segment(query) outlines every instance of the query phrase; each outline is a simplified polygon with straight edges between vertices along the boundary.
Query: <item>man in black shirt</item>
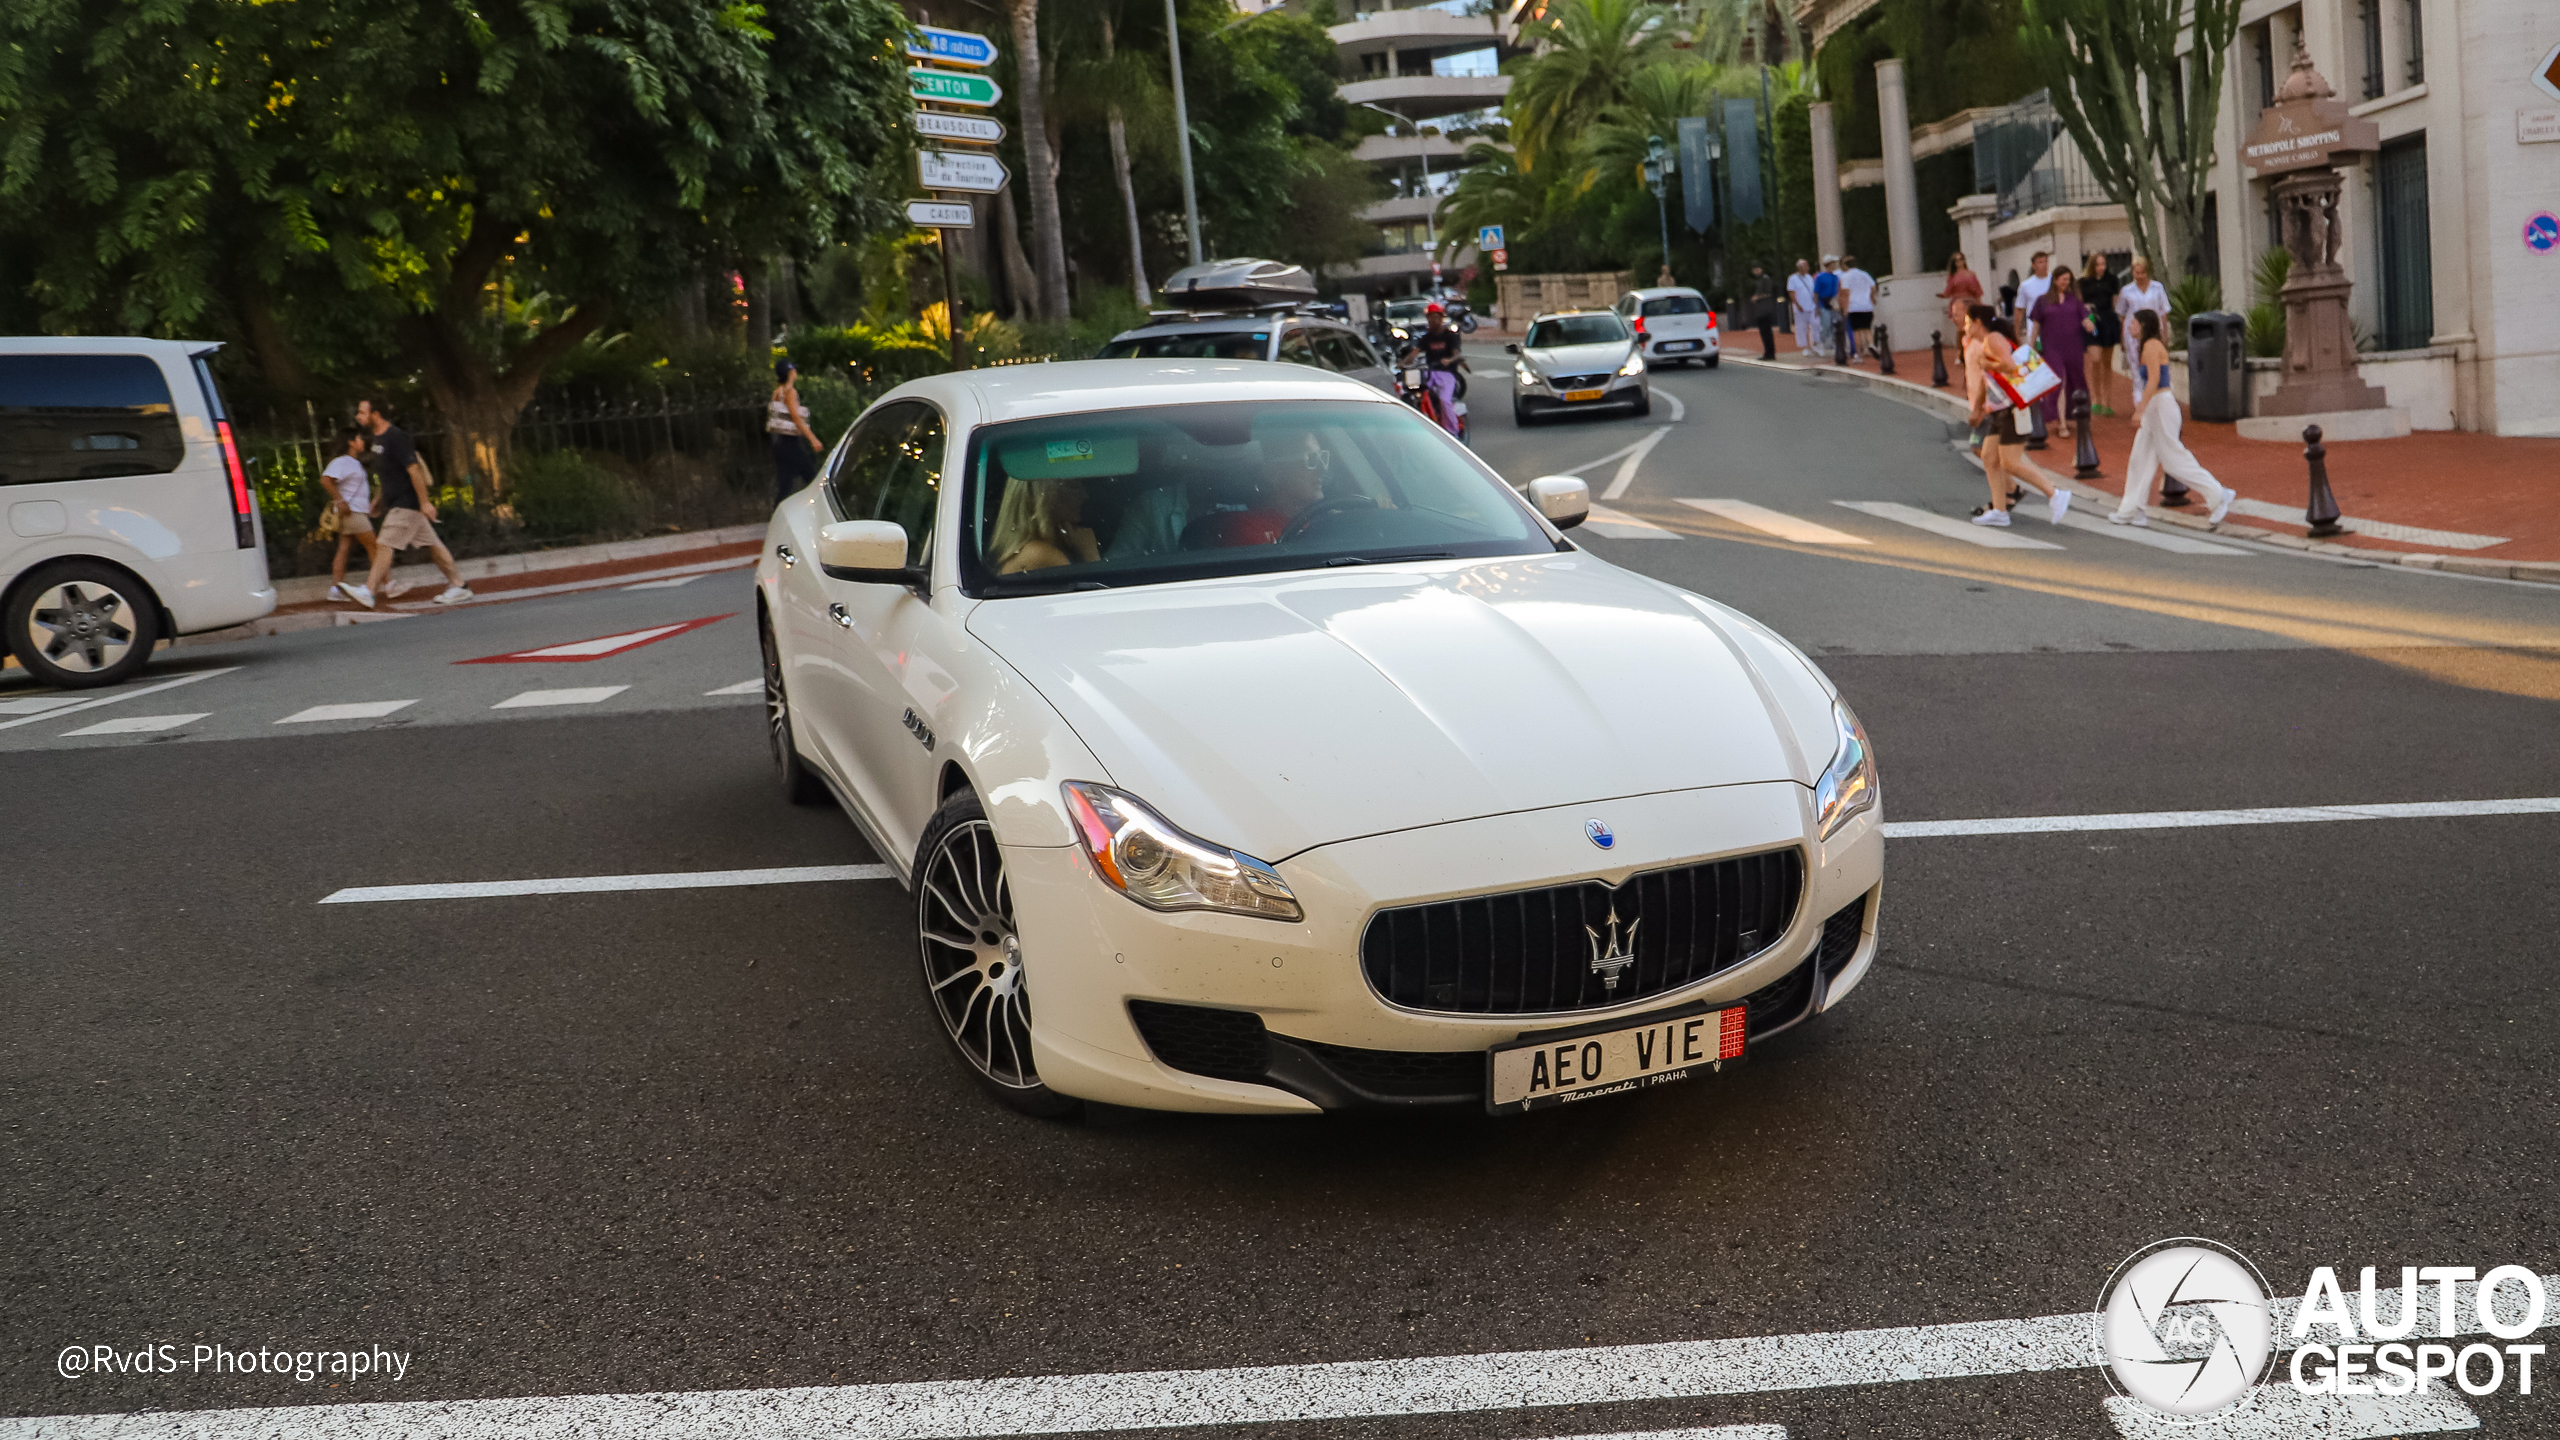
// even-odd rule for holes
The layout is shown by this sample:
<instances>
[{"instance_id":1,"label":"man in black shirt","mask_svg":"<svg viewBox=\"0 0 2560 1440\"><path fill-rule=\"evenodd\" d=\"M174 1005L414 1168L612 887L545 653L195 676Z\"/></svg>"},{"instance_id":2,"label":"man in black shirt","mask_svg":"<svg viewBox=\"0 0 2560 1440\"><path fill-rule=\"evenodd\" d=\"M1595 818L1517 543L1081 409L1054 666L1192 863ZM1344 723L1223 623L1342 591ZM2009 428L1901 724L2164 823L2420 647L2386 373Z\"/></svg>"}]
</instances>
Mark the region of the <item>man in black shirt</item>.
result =
<instances>
[{"instance_id":1,"label":"man in black shirt","mask_svg":"<svg viewBox=\"0 0 2560 1440\"><path fill-rule=\"evenodd\" d=\"M402 591L385 587L395 551L424 546L449 584L436 598L438 604L454 604L474 597L463 583L451 554L433 528L435 513L431 482L407 431L391 424L379 401L359 401L356 424L368 434L365 460L377 483L377 512L383 516L367 589L388 600Z\"/></svg>"},{"instance_id":2,"label":"man in black shirt","mask_svg":"<svg viewBox=\"0 0 2560 1440\"><path fill-rule=\"evenodd\" d=\"M1426 309L1426 332L1415 342L1426 366L1425 380L1439 404L1441 423L1453 434L1463 435L1463 426L1456 409L1459 382L1457 371L1467 368L1463 355L1461 333L1449 325L1444 307L1435 300Z\"/></svg>"}]
</instances>

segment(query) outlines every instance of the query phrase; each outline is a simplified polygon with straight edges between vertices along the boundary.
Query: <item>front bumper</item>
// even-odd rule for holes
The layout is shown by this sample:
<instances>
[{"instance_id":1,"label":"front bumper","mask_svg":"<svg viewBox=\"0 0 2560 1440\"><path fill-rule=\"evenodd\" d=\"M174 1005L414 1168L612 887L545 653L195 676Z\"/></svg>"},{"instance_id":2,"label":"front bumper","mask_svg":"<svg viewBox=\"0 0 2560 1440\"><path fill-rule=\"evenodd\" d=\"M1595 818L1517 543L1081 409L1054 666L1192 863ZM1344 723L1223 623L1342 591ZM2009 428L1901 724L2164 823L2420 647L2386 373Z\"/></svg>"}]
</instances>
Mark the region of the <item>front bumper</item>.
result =
<instances>
[{"instance_id":1,"label":"front bumper","mask_svg":"<svg viewBox=\"0 0 2560 1440\"><path fill-rule=\"evenodd\" d=\"M1766 1038L1839 1001L1860 981L1874 953L1882 855L1880 816L1871 809L1826 845L1813 839L1810 791L1776 782L1656 795L1439 825L1323 846L1279 865L1308 915L1295 925L1220 914L1151 912L1102 887L1077 850L1008 846L1005 857L1033 1000L1035 1060L1046 1083L1066 1095L1145 1108L1282 1114L1359 1106L1481 1106L1485 1050L1527 1033L1654 1012L1694 1002L1750 1002L1752 1039ZM1795 846L1805 857L1802 897L1782 939L1751 959L1686 987L1610 1006L1532 1015L1422 1012L1391 1005L1372 988L1360 964L1360 938L1372 913L1392 906L1593 879L1616 885L1638 872ZM1597 810L1616 831L1612 851L1593 848L1582 825Z\"/></svg>"}]
</instances>

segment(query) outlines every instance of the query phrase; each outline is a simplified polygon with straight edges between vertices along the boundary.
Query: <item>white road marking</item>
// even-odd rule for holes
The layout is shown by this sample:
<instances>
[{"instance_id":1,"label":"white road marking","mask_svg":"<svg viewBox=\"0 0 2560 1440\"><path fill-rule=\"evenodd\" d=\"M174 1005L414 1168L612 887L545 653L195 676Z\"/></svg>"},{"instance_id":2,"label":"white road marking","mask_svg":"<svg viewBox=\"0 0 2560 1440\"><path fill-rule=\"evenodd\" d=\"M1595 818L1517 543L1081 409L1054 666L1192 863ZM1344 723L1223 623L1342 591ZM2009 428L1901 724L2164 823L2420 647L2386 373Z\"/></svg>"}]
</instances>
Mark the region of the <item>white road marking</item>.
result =
<instances>
[{"instance_id":1,"label":"white road marking","mask_svg":"<svg viewBox=\"0 0 2560 1440\"><path fill-rule=\"evenodd\" d=\"M1571 467L1549 473L1563 475L1577 475L1620 460L1641 446L1646 445L1648 440L1640 439L1596 459Z\"/></svg>"},{"instance_id":2,"label":"white road marking","mask_svg":"<svg viewBox=\"0 0 2560 1440\"><path fill-rule=\"evenodd\" d=\"M2380 1440L2384 1437L2479 1430L2479 1418L2458 1395L2432 1390L2427 1395L2354 1397L2304 1396L2286 1382L2261 1387L2243 1410L2200 1430L2195 1424L2171 1421L2121 1396L2109 1396L2103 1404L2119 1432L2130 1440L2194 1440L2200 1432L2219 1440Z\"/></svg>"},{"instance_id":3,"label":"white road marking","mask_svg":"<svg viewBox=\"0 0 2560 1440\"><path fill-rule=\"evenodd\" d=\"M365 1440L388 1433L414 1440L726 1440L745 1435L843 1436L848 1440L931 1440L1476 1413L2044 1373L2095 1367L2095 1315L2079 1314L1799 1335L1296 1365L737 1390L315 1405L0 1420L0 1440ZM2478 1334L2474 1284L2455 1285L2450 1326L2434 1326L2438 1291L2429 1286L2418 1316L2427 1333ZM2296 1298L2279 1296L2269 1307L2280 1349L2288 1344ZM2513 1317L2524 1302L2510 1288L2497 1313ZM2335 1344L2334 1326L2314 1325L2310 1340Z\"/></svg>"},{"instance_id":4,"label":"white road marking","mask_svg":"<svg viewBox=\"0 0 2560 1440\"><path fill-rule=\"evenodd\" d=\"M418 702L414 699L328 704L310 707L273 722L279 724L352 720L381 718Z\"/></svg>"},{"instance_id":5,"label":"white road marking","mask_svg":"<svg viewBox=\"0 0 2560 1440\"><path fill-rule=\"evenodd\" d=\"M706 888L780 884L895 879L897 873L886 865L811 866L698 872L673 872L519 880L357 887L337 890L316 903L333 904Z\"/></svg>"},{"instance_id":6,"label":"white road marking","mask_svg":"<svg viewBox=\"0 0 2560 1440\"><path fill-rule=\"evenodd\" d=\"M65 738L71 737L153 732L173 729L207 717L210 712L122 717L109 719L69 732L63 732Z\"/></svg>"},{"instance_id":7,"label":"white road marking","mask_svg":"<svg viewBox=\"0 0 2560 1440\"><path fill-rule=\"evenodd\" d=\"M1626 454L1601 498L1607 500L1615 500L1623 497L1632 484L1643 461L1668 433L1669 426L1655 428L1653 433L1635 444Z\"/></svg>"},{"instance_id":8,"label":"white road marking","mask_svg":"<svg viewBox=\"0 0 2560 1440\"><path fill-rule=\"evenodd\" d=\"M750 555L727 560L703 562L599 578L479 593L470 599L458 602L456 607L438 606L431 601L400 607L404 610L422 611L491 603L611 587L632 588L632 582L686 575L696 576L755 565L757 557Z\"/></svg>"},{"instance_id":9,"label":"white road marking","mask_svg":"<svg viewBox=\"0 0 2560 1440\"><path fill-rule=\"evenodd\" d=\"M1623 1432L1604 1435L1580 1435L1556 1437L1556 1440L1789 1440L1785 1426L1777 1424L1740 1424L1724 1426L1647 1432Z\"/></svg>"},{"instance_id":10,"label":"white road marking","mask_svg":"<svg viewBox=\"0 0 2560 1440\"><path fill-rule=\"evenodd\" d=\"M1678 396L1667 391L1656 391L1653 397L1671 406L1671 420L1676 423L1685 421L1685 406Z\"/></svg>"},{"instance_id":11,"label":"white road marking","mask_svg":"<svg viewBox=\"0 0 2560 1440\"><path fill-rule=\"evenodd\" d=\"M27 697L0 702L0 714L37 715L80 703L80 697L75 694Z\"/></svg>"},{"instance_id":12,"label":"white road marking","mask_svg":"<svg viewBox=\"0 0 2560 1440\"><path fill-rule=\"evenodd\" d=\"M47 708L36 713L0 721L0 730L34 723L39 719L55 718L81 710L98 708L234 672L241 667L221 667L186 674L151 685L129 690L118 690L104 696L70 705Z\"/></svg>"},{"instance_id":13,"label":"white road marking","mask_svg":"<svg viewBox=\"0 0 2560 1440\"><path fill-rule=\"evenodd\" d=\"M493 705L491 709L521 708L598 703L631 687L625 685L535 690L524 692Z\"/></svg>"},{"instance_id":14,"label":"white road marking","mask_svg":"<svg viewBox=\"0 0 2560 1440\"><path fill-rule=\"evenodd\" d=\"M2510 538L2450 531L2343 516L2339 523L2350 532L2409 543L2467 550L2483 549L2508 543ZM2305 507L2284 505L2242 497L2234 501L2232 512L2298 525L2305 524Z\"/></svg>"},{"instance_id":15,"label":"white road marking","mask_svg":"<svg viewBox=\"0 0 2560 1440\"><path fill-rule=\"evenodd\" d=\"M1737 499L1713 499L1681 498L1679 503L1716 515L1770 535L1796 543L1864 546L1872 544L1869 540L1810 521Z\"/></svg>"},{"instance_id":16,"label":"white road marking","mask_svg":"<svg viewBox=\"0 0 2560 1440\"><path fill-rule=\"evenodd\" d=\"M649 590L678 588L704 578L700 573L639 582L622 586L625 590Z\"/></svg>"},{"instance_id":17,"label":"white road marking","mask_svg":"<svg viewBox=\"0 0 2560 1440\"><path fill-rule=\"evenodd\" d=\"M620 633L581 641L511 653L510 658L522 660L557 658L562 659L596 657L615 653L685 629L691 621Z\"/></svg>"},{"instance_id":18,"label":"white road marking","mask_svg":"<svg viewBox=\"0 0 2560 1440\"><path fill-rule=\"evenodd\" d=\"M2011 529L1987 527L1892 502L1868 502L1837 500L1836 505L1986 548L2036 549L2062 549L2066 547L2027 537Z\"/></svg>"},{"instance_id":19,"label":"white road marking","mask_svg":"<svg viewBox=\"0 0 2560 1440\"><path fill-rule=\"evenodd\" d=\"M2203 539L2179 530L2114 524L2099 516L2075 512L2065 516L2064 527L2121 540L2173 553L2247 556L2257 553L2239 546Z\"/></svg>"},{"instance_id":20,"label":"white road marking","mask_svg":"<svg viewBox=\"0 0 2560 1440\"><path fill-rule=\"evenodd\" d=\"M2343 806L2292 807L1993 818L1965 820L1887 822L1883 829L1887 838L1932 838L1962 836L2088 832L2309 823L2364 820L2449 818L2560 813L2560 796L2491 800L2390 803Z\"/></svg>"},{"instance_id":21,"label":"white road marking","mask_svg":"<svg viewBox=\"0 0 2560 1440\"><path fill-rule=\"evenodd\" d=\"M1683 538L1676 532L1606 506L1594 504L1584 525L1596 533L1616 539L1676 540Z\"/></svg>"},{"instance_id":22,"label":"white road marking","mask_svg":"<svg viewBox=\"0 0 2560 1440\"><path fill-rule=\"evenodd\" d=\"M760 679L754 679L704 692L708 696L744 695L758 693L762 690L764 682Z\"/></svg>"}]
</instances>

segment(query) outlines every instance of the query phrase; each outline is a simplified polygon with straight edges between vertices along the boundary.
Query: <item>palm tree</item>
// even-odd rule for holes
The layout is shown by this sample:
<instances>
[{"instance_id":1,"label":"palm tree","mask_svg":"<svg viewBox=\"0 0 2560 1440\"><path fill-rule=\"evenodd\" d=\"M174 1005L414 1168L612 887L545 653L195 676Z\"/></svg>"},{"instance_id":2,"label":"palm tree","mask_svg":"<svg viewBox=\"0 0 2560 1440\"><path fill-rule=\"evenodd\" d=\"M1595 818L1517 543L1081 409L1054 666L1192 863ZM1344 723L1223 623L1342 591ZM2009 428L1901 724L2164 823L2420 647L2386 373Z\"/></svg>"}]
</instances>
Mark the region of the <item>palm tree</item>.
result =
<instances>
[{"instance_id":1,"label":"palm tree","mask_svg":"<svg viewBox=\"0 0 2560 1440\"><path fill-rule=\"evenodd\" d=\"M1043 319L1064 320L1069 311L1061 212L1057 192L1057 164L1044 104L1045 99L1037 0L1005 0L1016 50L1014 56L1028 195L1038 293L1037 314Z\"/></svg>"},{"instance_id":2,"label":"palm tree","mask_svg":"<svg viewBox=\"0 0 2560 1440\"><path fill-rule=\"evenodd\" d=\"M1105 128L1126 230L1132 288L1137 304L1144 308L1154 301L1145 266L1142 228L1132 179L1132 154L1160 158L1171 153L1175 142L1168 92L1158 66L1141 50L1120 50L1118 43L1125 26L1121 0L1092 0L1053 16L1066 22L1052 70L1054 117L1059 123L1073 125L1100 119Z\"/></svg>"},{"instance_id":3,"label":"palm tree","mask_svg":"<svg viewBox=\"0 0 2560 1440\"><path fill-rule=\"evenodd\" d=\"M1577 188L1585 190L1611 179L1638 185L1650 142L1656 136L1675 146L1681 118L1707 115L1720 93L1744 82L1701 64L1668 62L1648 66L1630 77L1623 98L1608 106L1584 129L1575 149L1578 162Z\"/></svg>"},{"instance_id":4,"label":"palm tree","mask_svg":"<svg viewBox=\"0 0 2560 1440\"><path fill-rule=\"evenodd\" d=\"M1445 263L1485 225L1503 225L1518 244L1519 238L1543 213L1554 170L1533 177L1518 165L1513 151L1479 139L1467 148L1462 159L1463 170L1437 212L1441 229L1440 257Z\"/></svg>"},{"instance_id":5,"label":"palm tree","mask_svg":"<svg viewBox=\"0 0 2560 1440\"><path fill-rule=\"evenodd\" d=\"M1521 169L1532 171L1549 152L1569 149L1570 140L1612 106L1622 102L1636 74L1663 59L1675 41L1672 10L1651 0L1556 0L1540 27L1527 32L1540 46L1538 53L1518 64L1506 104Z\"/></svg>"}]
</instances>

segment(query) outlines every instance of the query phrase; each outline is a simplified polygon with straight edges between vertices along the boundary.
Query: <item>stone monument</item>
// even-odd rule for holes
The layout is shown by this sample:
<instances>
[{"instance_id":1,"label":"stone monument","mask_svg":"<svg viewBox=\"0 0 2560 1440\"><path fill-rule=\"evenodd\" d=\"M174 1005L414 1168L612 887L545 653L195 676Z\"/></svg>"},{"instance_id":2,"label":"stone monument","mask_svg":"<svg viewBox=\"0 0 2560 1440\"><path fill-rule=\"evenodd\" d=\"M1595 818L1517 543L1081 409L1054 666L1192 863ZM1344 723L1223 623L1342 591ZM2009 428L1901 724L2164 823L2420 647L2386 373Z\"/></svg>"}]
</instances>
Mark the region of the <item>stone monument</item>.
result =
<instances>
[{"instance_id":1,"label":"stone monument","mask_svg":"<svg viewBox=\"0 0 2560 1440\"><path fill-rule=\"evenodd\" d=\"M2338 157L2378 149L2378 127L2352 114L2316 70L2298 34L2289 75L2243 150L2243 159L2263 177L2282 175L2271 185L2293 266L2280 294L2287 312L2281 386L2274 394L2256 398L2253 417L2238 422L2241 435L2257 439L2293 439L2308 422L2320 424L2331 441L2409 434L2407 411L2389 406L2384 390L2360 379L2348 311L2352 280L2338 259L2344 233L2339 207L2342 179L2333 162Z\"/></svg>"}]
</instances>

